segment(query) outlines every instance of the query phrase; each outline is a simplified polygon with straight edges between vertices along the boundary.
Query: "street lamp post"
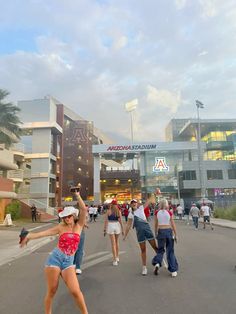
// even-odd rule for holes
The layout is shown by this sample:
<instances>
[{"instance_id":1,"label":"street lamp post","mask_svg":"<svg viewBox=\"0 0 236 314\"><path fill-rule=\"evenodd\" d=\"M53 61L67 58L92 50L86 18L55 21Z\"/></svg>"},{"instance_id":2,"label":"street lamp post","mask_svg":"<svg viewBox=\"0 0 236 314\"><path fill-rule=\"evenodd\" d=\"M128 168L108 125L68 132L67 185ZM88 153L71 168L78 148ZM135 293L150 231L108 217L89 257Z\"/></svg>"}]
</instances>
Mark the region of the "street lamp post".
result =
<instances>
[{"instance_id":1,"label":"street lamp post","mask_svg":"<svg viewBox=\"0 0 236 314\"><path fill-rule=\"evenodd\" d=\"M203 109L204 108L204 104L198 100L196 100L197 114L198 127L197 136L198 155L199 173L199 180L200 184L201 198L204 198L205 196L205 189L203 179L203 169L202 164L203 166L202 159L202 155L201 138L201 129L200 118L199 109Z\"/></svg>"},{"instance_id":2,"label":"street lamp post","mask_svg":"<svg viewBox=\"0 0 236 314\"><path fill-rule=\"evenodd\" d=\"M131 129L131 145L133 144L134 140L133 123L133 113L136 109L138 104L138 99L133 99L132 101L125 103L125 108L126 112L129 112L130 113Z\"/></svg>"}]
</instances>

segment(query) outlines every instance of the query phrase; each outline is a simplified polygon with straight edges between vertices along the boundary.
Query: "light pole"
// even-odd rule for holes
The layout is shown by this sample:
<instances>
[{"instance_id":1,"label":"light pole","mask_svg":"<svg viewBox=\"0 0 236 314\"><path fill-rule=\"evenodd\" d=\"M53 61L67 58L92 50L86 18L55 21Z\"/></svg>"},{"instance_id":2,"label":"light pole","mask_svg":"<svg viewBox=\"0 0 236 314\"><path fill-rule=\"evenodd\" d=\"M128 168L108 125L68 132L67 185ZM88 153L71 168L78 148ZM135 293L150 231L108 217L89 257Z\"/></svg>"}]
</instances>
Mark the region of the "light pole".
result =
<instances>
[{"instance_id":1,"label":"light pole","mask_svg":"<svg viewBox=\"0 0 236 314\"><path fill-rule=\"evenodd\" d=\"M129 112L130 113L131 125L131 145L132 145L134 140L133 127L133 113L136 109L138 104L138 99L134 99L126 103L125 104L125 108L126 112Z\"/></svg>"},{"instance_id":2,"label":"light pole","mask_svg":"<svg viewBox=\"0 0 236 314\"><path fill-rule=\"evenodd\" d=\"M133 123L133 113L136 109L138 104L138 99L136 99L138 98L134 99L126 103L125 104L125 108L126 112L130 113L131 129L131 147L133 144L134 140ZM132 171L134 168L134 157L132 160Z\"/></svg>"},{"instance_id":3,"label":"light pole","mask_svg":"<svg viewBox=\"0 0 236 314\"><path fill-rule=\"evenodd\" d=\"M204 104L198 100L196 100L197 114L198 128L197 135L198 151L198 155L199 173L199 180L200 184L201 198L204 198L205 196L205 188L203 182L203 169L202 164L203 166L202 159L202 155L201 138L201 131L200 116L199 111L200 107L202 109L204 108Z\"/></svg>"}]
</instances>

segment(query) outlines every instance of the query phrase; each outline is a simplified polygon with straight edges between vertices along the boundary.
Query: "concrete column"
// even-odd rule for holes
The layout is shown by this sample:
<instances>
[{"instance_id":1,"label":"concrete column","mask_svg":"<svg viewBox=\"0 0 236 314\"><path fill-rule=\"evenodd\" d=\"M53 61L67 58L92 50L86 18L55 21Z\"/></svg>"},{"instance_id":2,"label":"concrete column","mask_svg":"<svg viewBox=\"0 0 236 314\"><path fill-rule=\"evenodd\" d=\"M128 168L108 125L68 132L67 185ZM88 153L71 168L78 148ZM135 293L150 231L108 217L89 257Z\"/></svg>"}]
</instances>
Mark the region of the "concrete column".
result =
<instances>
[{"instance_id":1,"label":"concrete column","mask_svg":"<svg viewBox=\"0 0 236 314\"><path fill-rule=\"evenodd\" d=\"M100 204L101 202L101 198L100 181L100 156L98 155L94 155L94 204Z\"/></svg>"}]
</instances>

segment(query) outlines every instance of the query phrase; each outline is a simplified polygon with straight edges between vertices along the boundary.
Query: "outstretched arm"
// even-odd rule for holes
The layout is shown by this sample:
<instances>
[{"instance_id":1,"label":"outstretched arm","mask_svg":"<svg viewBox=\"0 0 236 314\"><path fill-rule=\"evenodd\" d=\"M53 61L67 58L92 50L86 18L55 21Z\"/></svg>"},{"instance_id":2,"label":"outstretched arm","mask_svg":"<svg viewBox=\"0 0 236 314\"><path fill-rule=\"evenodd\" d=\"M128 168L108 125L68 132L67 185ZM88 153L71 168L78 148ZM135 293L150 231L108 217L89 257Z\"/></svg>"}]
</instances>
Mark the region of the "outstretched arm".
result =
<instances>
[{"instance_id":1,"label":"outstretched arm","mask_svg":"<svg viewBox=\"0 0 236 314\"><path fill-rule=\"evenodd\" d=\"M78 223L81 227L85 227L84 226L86 223L87 208L86 207L84 201L83 201L79 192L75 192L75 194L77 201L78 206L80 211L79 215L79 219Z\"/></svg>"},{"instance_id":2,"label":"outstretched arm","mask_svg":"<svg viewBox=\"0 0 236 314\"><path fill-rule=\"evenodd\" d=\"M25 238L24 238L20 244L20 247L22 247L26 245L29 240L32 240L44 237L56 235L59 233L59 225L58 225L54 227L44 231L33 233L29 232Z\"/></svg>"},{"instance_id":3,"label":"outstretched arm","mask_svg":"<svg viewBox=\"0 0 236 314\"><path fill-rule=\"evenodd\" d=\"M122 215L120 211L119 213L119 222L121 226L122 234L123 236L124 234L124 230L122 220Z\"/></svg>"},{"instance_id":4,"label":"outstretched arm","mask_svg":"<svg viewBox=\"0 0 236 314\"><path fill-rule=\"evenodd\" d=\"M104 223L104 235L105 235L107 231L108 219L108 210L105 214Z\"/></svg>"},{"instance_id":5,"label":"outstretched arm","mask_svg":"<svg viewBox=\"0 0 236 314\"><path fill-rule=\"evenodd\" d=\"M126 226L125 233L123 239L124 240L125 240L127 236L132 225L133 219L129 218L128 217L128 221Z\"/></svg>"}]
</instances>

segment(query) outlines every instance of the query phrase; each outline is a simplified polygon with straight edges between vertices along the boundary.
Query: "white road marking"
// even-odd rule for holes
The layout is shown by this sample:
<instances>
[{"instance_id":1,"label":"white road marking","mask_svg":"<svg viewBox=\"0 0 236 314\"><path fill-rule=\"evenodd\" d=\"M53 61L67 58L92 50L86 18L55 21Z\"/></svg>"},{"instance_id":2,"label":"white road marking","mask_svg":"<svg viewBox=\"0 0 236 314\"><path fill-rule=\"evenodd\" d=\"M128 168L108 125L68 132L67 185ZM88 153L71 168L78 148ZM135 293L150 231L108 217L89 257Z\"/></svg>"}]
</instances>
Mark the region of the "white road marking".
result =
<instances>
[{"instance_id":1,"label":"white road marking","mask_svg":"<svg viewBox=\"0 0 236 314\"><path fill-rule=\"evenodd\" d=\"M101 255L105 255L109 253L109 251L103 251L89 255L84 258L84 261L90 260L97 257Z\"/></svg>"},{"instance_id":2,"label":"white road marking","mask_svg":"<svg viewBox=\"0 0 236 314\"><path fill-rule=\"evenodd\" d=\"M93 266L105 261L109 259L112 259L112 254L110 253L108 254L107 254L104 256L91 261L83 264L82 266L82 270L86 269ZM125 251L122 251L118 254L121 255L125 253Z\"/></svg>"},{"instance_id":3,"label":"white road marking","mask_svg":"<svg viewBox=\"0 0 236 314\"><path fill-rule=\"evenodd\" d=\"M46 226L49 226L53 224L51 223L46 223L48 224L44 224L30 229L27 230L30 231L36 230L42 228Z\"/></svg>"}]
</instances>

